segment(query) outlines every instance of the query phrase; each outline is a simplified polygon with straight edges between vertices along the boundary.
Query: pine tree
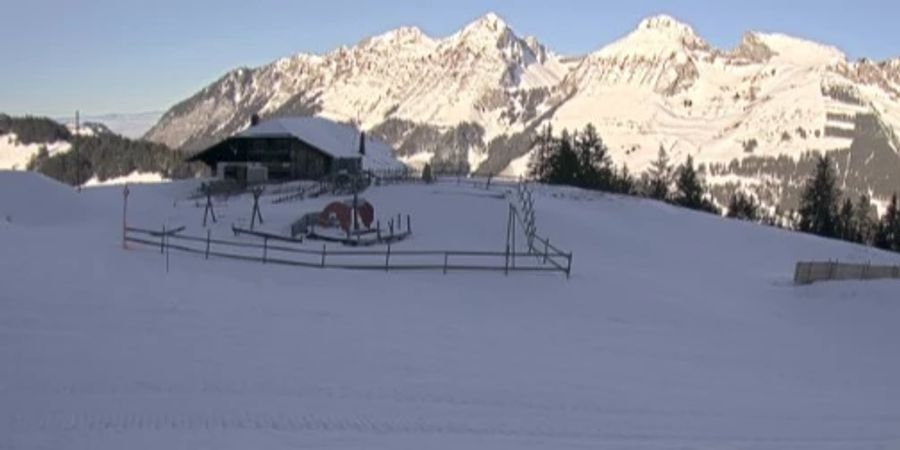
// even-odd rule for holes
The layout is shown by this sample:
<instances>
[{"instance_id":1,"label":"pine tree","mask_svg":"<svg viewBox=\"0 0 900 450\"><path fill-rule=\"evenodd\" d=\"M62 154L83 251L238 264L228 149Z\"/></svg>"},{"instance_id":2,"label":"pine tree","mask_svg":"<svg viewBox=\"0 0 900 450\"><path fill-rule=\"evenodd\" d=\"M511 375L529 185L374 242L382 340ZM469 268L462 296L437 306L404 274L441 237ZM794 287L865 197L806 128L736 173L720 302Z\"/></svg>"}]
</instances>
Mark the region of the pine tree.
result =
<instances>
[{"instance_id":1,"label":"pine tree","mask_svg":"<svg viewBox=\"0 0 900 450\"><path fill-rule=\"evenodd\" d=\"M854 242L859 242L859 233L856 221L856 215L852 201L848 198L846 198L841 207L838 213L836 223L836 233L837 237L843 240Z\"/></svg>"},{"instance_id":2,"label":"pine tree","mask_svg":"<svg viewBox=\"0 0 900 450\"><path fill-rule=\"evenodd\" d=\"M694 168L692 157L688 156L684 164L679 167L676 182L676 191L674 195L674 203L687 208L711 212L715 212L716 208L709 201L704 198L705 193L705 189Z\"/></svg>"},{"instance_id":3,"label":"pine tree","mask_svg":"<svg viewBox=\"0 0 900 450\"><path fill-rule=\"evenodd\" d=\"M877 226L878 219L876 210L871 203L866 194L860 196L855 207L855 222L857 229L857 242L865 244L872 244Z\"/></svg>"},{"instance_id":4,"label":"pine tree","mask_svg":"<svg viewBox=\"0 0 900 450\"><path fill-rule=\"evenodd\" d=\"M898 210L898 201L897 194L894 194L891 199L886 211L878 226L875 239L875 245L879 248L889 250L900 251L900 210Z\"/></svg>"},{"instance_id":5,"label":"pine tree","mask_svg":"<svg viewBox=\"0 0 900 450\"><path fill-rule=\"evenodd\" d=\"M622 166L621 171L617 174L613 174L612 187L612 191L615 192L627 195L632 195L635 191L635 181L629 171L627 164Z\"/></svg>"},{"instance_id":6,"label":"pine tree","mask_svg":"<svg viewBox=\"0 0 900 450\"><path fill-rule=\"evenodd\" d=\"M611 162L607 148L597 133L596 128L591 124L587 124L582 132L573 136L575 148L578 155L578 170L576 184L581 187L611 191L612 172L610 168Z\"/></svg>"},{"instance_id":7,"label":"pine tree","mask_svg":"<svg viewBox=\"0 0 900 450\"><path fill-rule=\"evenodd\" d=\"M820 156L817 160L815 174L806 183L800 202L798 229L802 231L828 237L837 237L837 203L840 195L836 183L836 176L830 160L827 156Z\"/></svg>"},{"instance_id":8,"label":"pine tree","mask_svg":"<svg viewBox=\"0 0 900 450\"><path fill-rule=\"evenodd\" d=\"M670 165L668 156L664 148L660 146L657 159L651 165L647 173L648 177L646 188L646 195L651 198L659 200L667 200L669 196L669 186L671 182L672 169Z\"/></svg>"},{"instance_id":9,"label":"pine tree","mask_svg":"<svg viewBox=\"0 0 900 450\"><path fill-rule=\"evenodd\" d=\"M553 141L551 156L549 160L549 169L546 181L551 184L575 185L577 181L577 176L579 168L579 161L572 138L566 129L562 131L561 137Z\"/></svg>"},{"instance_id":10,"label":"pine tree","mask_svg":"<svg viewBox=\"0 0 900 450\"><path fill-rule=\"evenodd\" d=\"M552 126L547 124L533 142L534 151L530 160L528 169L530 178L539 181L546 182L549 174L551 160L554 141Z\"/></svg>"},{"instance_id":11,"label":"pine tree","mask_svg":"<svg viewBox=\"0 0 900 450\"><path fill-rule=\"evenodd\" d=\"M422 175L422 179L425 183L430 184L434 181L431 165L428 163L426 163L423 168Z\"/></svg>"},{"instance_id":12,"label":"pine tree","mask_svg":"<svg viewBox=\"0 0 900 450\"><path fill-rule=\"evenodd\" d=\"M740 192L736 192L731 195L728 206L727 217L739 219L743 220L756 221L760 218L759 208L753 198Z\"/></svg>"}]
</instances>

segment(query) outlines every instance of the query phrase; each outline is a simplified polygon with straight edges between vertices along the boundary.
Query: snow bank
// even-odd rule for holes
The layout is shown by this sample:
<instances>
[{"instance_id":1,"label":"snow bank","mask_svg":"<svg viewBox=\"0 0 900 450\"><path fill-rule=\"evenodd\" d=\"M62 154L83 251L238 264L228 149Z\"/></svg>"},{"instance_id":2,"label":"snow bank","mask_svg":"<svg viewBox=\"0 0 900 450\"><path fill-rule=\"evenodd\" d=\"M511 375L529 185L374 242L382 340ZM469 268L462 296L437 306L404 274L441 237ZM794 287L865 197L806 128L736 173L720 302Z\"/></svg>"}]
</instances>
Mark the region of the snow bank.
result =
<instances>
[{"instance_id":1,"label":"snow bank","mask_svg":"<svg viewBox=\"0 0 900 450\"><path fill-rule=\"evenodd\" d=\"M101 181L95 176L89 179L84 186L87 187L109 185L136 184L153 183L157 183L169 181L168 179L163 177L160 173L152 172L145 172L136 171L124 176L112 178Z\"/></svg>"}]
</instances>

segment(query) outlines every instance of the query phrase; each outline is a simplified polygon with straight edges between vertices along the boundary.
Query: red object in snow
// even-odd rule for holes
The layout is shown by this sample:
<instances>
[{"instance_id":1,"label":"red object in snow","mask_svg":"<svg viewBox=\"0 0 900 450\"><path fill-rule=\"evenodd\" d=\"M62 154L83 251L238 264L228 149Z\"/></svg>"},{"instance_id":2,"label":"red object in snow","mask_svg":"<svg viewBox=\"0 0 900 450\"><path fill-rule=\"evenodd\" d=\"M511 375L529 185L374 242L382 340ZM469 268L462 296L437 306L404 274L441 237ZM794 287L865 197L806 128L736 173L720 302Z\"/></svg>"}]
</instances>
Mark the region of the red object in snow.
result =
<instances>
[{"instance_id":1,"label":"red object in snow","mask_svg":"<svg viewBox=\"0 0 900 450\"><path fill-rule=\"evenodd\" d=\"M333 202L326 206L319 215L319 225L324 226L331 226L336 223L346 232L350 231L353 224L353 204L351 200L346 202ZM357 202L357 217L359 221L365 228L370 229L374 219L374 207L368 202L360 198Z\"/></svg>"}]
</instances>

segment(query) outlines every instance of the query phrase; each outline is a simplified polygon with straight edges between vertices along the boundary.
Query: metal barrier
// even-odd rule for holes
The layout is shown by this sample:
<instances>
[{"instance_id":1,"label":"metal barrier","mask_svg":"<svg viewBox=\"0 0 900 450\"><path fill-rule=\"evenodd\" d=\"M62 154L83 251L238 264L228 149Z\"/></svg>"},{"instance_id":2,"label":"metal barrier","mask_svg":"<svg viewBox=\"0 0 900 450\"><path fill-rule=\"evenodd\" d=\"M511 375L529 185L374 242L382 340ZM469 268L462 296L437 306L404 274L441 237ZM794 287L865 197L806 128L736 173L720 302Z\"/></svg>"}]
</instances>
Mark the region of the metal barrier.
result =
<instances>
[{"instance_id":1,"label":"metal barrier","mask_svg":"<svg viewBox=\"0 0 900 450\"><path fill-rule=\"evenodd\" d=\"M288 242L271 243L267 236L262 236L263 244L212 238L208 229L206 237L189 236L178 233L130 227L126 227L124 240L129 243L160 249L160 253L167 254L171 250L200 255L207 259L212 257L313 268L333 269L400 271L441 271L445 274L454 271L536 272L560 272L569 276L571 269L571 255L560 251L545 241L545 253L505 251L455 250L397 250L388 245L386 250L340 250L328 249L326 245L317 250L299 247Z\"/></svg>"},{"instance_id":2,"label":"metal barrier","mask_svg":"<svg viewBox=\"0 0 900 450\"><path fill-rule=\"evenodd\" d=\"M795 267L794 282L798 284L810 284L818 281L839 280L861 280L884 279L900 279L900 265L896 266L863 264L851 264L834 261L827 262L798 262Z\"/></svg>"}]
</instances>

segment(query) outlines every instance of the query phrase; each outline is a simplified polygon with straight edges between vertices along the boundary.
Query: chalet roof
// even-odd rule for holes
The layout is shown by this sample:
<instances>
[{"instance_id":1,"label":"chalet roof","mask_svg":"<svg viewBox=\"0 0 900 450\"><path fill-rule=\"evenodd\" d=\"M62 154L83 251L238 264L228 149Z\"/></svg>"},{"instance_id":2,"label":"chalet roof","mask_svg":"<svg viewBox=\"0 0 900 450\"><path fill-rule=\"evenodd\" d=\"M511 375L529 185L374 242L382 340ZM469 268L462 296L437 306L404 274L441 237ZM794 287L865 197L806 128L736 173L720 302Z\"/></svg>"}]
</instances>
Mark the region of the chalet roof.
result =
<instances>
[{"instance_id":1,"label":"chalet roof","mask_svg":"<svg viewBox=\"0 0 900 450\"><path fill-rule=\"evenodd\" d=\"M353 158L360 157L359 150L361 132L354 127L319 117L282 117L266 120L236 135L235 138L276 137L293 137L306 143L335 158ZM377 138L365 135L365 149L366 153L363 157L363 166L368 169L386 169L402 167L401 163L394 158L392 148Z\"/></svg>"}]
</instances>

